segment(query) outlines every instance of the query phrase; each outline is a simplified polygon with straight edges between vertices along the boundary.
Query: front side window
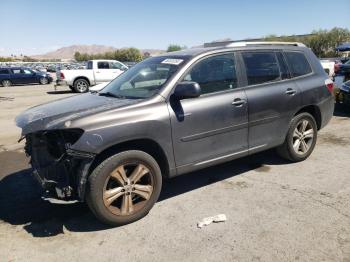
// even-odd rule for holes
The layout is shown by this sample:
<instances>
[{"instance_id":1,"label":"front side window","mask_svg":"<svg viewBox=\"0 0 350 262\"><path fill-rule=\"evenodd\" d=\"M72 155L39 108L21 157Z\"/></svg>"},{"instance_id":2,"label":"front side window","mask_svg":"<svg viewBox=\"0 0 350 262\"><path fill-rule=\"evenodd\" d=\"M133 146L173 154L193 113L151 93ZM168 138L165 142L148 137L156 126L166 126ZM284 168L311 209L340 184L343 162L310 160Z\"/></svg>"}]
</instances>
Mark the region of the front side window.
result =
<instances>
[{"instance_id":1,"label":"front side window","mask_svg":"<svg viewBox=\"0 0 350 262\"><path fill-rule=\"evenodd\" d=\"M109 62L98 62L98 69L110 69Z\"/></svg>"},{"instance_id":2,"label":"front side window","mask_svg":"<svg viewBox=\"0 0 350 262\"><path fill-rule=\"evenodd\" d=\"M304 54L300 52L285 52L285 54L291 73L293 77L296 77L308 74L312 72L312 70Z\"/></svg>"},{"instance_id":3,"label":"front side window","mask_svg":"<svg viewBox=\"0 0 350 262\"><path fill-rule=\"evenodd\" d=\"M31 70L27 69L23 69L23 73L26 74L32 74L33 72Z\"/></svg>"},{"instance_id":4,"label":"front side window","mask_svg":"<svg viewBox=\"0 0 350 262\"><path fill-rule=\"evenodd\" d=\"M113 69L121 69L122 70L124 66L121 64L117 62L110 62L110 68Z\"/></svg>"},{"instance_id":5,"label":"front side window","mask_svg":"<svg viewBox=\"0 0 350 262\"><path fill-rule=\"evenodd\" d=\"M147 98L152 96L159 92L168 80L177 72L179 68L183 66L188 58L184 57L179 58L153 57L145 60L137 64L116 78L101 91L99 95L106 95L124 98Z\"/></svg>"},{"instance_id":6,"label":"front side window","mask_svg":"<svg viewBox=\"0 0 350 262\"><path fill-rule=\"evenodd\" d=\"M190 70L184 77L182 81L192 81L196 82L200 85L201 89L201 93L204 94L222 91L229 90L237 87L237 79L236 74L234 54L226 54L213 56L204 59L200 61L190 69Z\"/></svg>"},{"instance_id":7,"label":"front side window","mask_svg":"<svg viewBox=\"0 0 350 262\"><path fill-rule=\"evenodd\" d=\"M242 55L244 61L248 83L248 85L253 85L265 83L270 82L277 81L281 79L279 66L275 52L243 52Z\"/></svg>"}]
</instances>

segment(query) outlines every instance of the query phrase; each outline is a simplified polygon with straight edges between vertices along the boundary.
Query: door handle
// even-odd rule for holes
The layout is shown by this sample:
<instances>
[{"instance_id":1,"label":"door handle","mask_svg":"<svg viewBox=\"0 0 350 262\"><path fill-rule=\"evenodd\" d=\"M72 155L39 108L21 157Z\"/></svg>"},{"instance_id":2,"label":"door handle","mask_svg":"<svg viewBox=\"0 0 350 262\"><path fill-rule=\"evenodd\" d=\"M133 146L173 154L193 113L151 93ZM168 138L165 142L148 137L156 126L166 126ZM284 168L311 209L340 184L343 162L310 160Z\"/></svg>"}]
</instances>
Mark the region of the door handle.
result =
<instances>
[{"instance_id":1,"label":"door handle","mask_svg":"<svg viewBox=\"0 0 350 262\"><path fill-rule=\"evenodd\" d=\"M288 95L292 95L296 94L297 91L291 88L288 88L285 93Z\"/></svg>"},{"instance_id":2,"label":"door handle","mask_svg":"<svg viewBox=\"0 0 350 262\"><path fill-rule=\"evenodd\" d=\"M240 98L236 98L232 103L232 105L237 106L235 107L239 107L246 103L246 101Z\"/></svg>"},{"instance_id":3,"label":"door handle","mask_svg":"<svg viewBox=\"0 0 350 262\"><path fill-rule=\"evenodd\" d=\"M96 73L100 73L100 71L96 71Z\"/></svg>"}]
</instances>

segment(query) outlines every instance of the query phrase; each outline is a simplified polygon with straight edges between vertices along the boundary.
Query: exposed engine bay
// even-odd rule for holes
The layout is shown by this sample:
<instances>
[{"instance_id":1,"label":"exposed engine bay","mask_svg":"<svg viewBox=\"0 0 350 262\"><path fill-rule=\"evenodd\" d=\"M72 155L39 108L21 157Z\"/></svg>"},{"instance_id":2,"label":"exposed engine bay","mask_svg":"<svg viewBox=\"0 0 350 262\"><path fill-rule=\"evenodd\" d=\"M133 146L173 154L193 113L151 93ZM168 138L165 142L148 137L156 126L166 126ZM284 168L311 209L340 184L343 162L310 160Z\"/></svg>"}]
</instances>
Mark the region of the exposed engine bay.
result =
<instances>
[{"instance_id":1,"label":"exposed engine bay","mask_svg":"<svg viewBox=\"0 0 350 262\"><path fill-rule=\"evenodd\" d=\"M62 130L57 130L39 131L25 135L26 140L25 151L30 158L30 163L32 167L34 175L48 195L50 197L65 200L77 200L84 201L85 186L90 166L94 159L95 155L90 153L77 151L70 148L80 137L84 131L80 129L64 129Z\"/></svg>"}]
</instances>

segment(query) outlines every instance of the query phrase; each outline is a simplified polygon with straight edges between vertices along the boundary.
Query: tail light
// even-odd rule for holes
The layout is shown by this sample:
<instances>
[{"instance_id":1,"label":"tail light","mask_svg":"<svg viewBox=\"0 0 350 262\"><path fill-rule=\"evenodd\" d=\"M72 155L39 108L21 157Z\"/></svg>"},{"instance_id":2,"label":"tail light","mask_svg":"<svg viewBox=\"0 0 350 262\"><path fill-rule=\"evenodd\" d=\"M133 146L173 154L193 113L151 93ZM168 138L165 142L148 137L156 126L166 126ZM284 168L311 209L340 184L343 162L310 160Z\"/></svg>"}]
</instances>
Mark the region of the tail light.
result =
<instances>
[{"instance_id":1,"label":"tail light","mask_svg":"<svg viewBox=\"0 0 350 262\"><path fill-rule=\"evenodd\" d=\"M65 77L63 73L61 71L60 73L60 79L64 79Z\"/></svg>"},{"instance_id":2,"label":"tail light","mask_svg":"<svg viewBox=\"0 0 350 262\"><path fill-rule=\"evenodd\" d=\"M325 84L330 93L333 93L334 86L334 82L332 80L328 79L326 81L325 79Z\"/></svg>"}]
</instances>

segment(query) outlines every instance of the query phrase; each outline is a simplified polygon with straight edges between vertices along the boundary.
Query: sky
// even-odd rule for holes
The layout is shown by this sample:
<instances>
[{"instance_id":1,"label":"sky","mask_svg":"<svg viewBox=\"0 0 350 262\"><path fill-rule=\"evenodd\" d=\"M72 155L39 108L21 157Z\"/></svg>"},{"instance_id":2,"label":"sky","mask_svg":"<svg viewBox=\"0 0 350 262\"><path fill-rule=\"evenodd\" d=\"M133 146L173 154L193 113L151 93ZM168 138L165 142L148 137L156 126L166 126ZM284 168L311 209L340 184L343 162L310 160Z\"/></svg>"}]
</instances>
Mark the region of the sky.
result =
<instances>
[{"instance_id":1,"label":"sky","mask_svg":"<svg viewBox=\"0 0 350 262\"><path fill-rule=\"evenodd\" d=\"M350 10L350 0L336 0L336 8L331 0L282 0L278 1L246 0L237 1L233 0L179 0L173 1L161 0L124 0L120 1L116 0L60 0L56 1L28 0L0 0L0 20L2 24L0 38L0 55L21 54L28 55L41 54L66 46L78 44L97 44L113 46L117 48L128 47L134 47L142 49L166 49L169 44L178 44L191 47L215 40L229 38L236 40L260 37L270 34L282 35L305 34L318 29L330 29L334 27L350 28L350 20L334 10Z\"/></svg>"}]
</instances>

